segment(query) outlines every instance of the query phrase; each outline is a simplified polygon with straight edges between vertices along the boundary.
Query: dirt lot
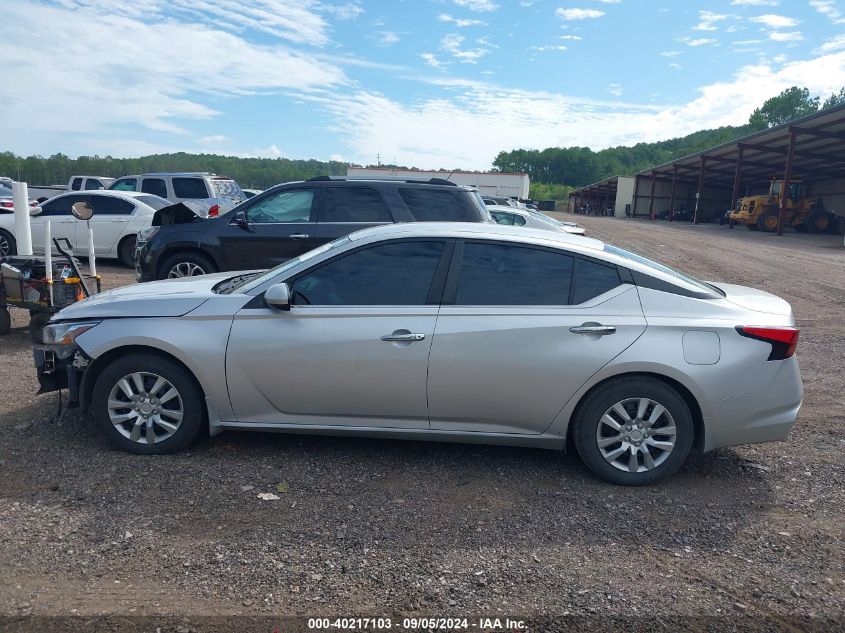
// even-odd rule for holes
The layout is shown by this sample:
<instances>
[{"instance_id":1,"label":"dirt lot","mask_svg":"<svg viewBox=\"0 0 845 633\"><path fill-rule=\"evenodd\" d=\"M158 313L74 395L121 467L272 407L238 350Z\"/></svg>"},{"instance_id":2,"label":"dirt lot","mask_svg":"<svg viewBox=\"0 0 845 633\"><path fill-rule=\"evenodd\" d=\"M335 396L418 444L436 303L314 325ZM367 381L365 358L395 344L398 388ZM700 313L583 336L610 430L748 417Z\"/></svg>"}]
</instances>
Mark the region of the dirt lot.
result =
<instances>
[{"instance_id":1,"label":"dirt lot","mask_svg":"<svg viewBox=\"0 0 845 633\"><path fill-rule=\"evenodd\" d=\"M758 286L790 300L803 333L799 351L806 401L788 442L723 450L693 458L678 476L659 486L640 489L614 488L591 477L575 456L537 450L387 441L227 433L176 456L142 458L113 451L77 411L55 421L56 395L35 397L36 381L23 322L0 342L0 614L140 616L265 614L402 615L603 615L624 618L731 616L715 620L728 625L741 615L746 627L801 629L813 618L834 618L836 629L845 626L845 324L845 254L841 236L770 235L723 227L578 217L592 235L652 256L701 277ZM111 284L131 283L127 269L101 265ZM258 499L260 492L278 493L277 502Z\"/></svg>"}]
</instances>

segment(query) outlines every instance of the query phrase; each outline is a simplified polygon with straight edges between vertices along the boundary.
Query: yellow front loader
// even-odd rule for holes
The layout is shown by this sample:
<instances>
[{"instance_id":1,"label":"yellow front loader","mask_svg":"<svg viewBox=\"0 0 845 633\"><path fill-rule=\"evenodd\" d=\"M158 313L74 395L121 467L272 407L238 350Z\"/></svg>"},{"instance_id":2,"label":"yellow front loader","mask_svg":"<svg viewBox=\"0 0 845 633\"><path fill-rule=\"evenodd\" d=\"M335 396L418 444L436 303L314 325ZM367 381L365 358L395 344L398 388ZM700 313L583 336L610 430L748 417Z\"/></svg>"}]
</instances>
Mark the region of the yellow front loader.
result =
<instances>
[{"instance_id":1,"label":"yellow front loader","mask_svg":"<svg viewBox=\"0 0 845 633\"><path fill-rule=\"evenodd\" d=\"M787 199L784 226L790 226L799 232L828 233L833 221L833 215L825 209L821 198L812 198L807 195L807 186L800 182L791 182ZM730 219L733 224L745 224L749 229L773 232L777 229L781 200L782 181L772 179L768 194L747 196L739 199L735 208L730 214Z\"/></svg>"}]
</instances>

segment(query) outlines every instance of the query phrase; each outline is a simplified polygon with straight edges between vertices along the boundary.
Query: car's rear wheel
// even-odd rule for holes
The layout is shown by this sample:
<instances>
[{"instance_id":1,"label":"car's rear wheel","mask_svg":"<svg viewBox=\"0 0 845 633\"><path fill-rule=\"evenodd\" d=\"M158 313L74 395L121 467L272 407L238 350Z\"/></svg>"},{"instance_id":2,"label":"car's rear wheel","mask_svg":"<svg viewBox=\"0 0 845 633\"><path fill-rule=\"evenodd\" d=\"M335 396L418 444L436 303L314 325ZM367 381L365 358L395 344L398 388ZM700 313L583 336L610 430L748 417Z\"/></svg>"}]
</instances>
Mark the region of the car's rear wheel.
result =
<instances>
[{"instance_id":1,"label":"car's rear wheel","mask_svg":"<svg viewBox=\"0 0 845 633\"><path fill-rule=\"evenodd\" d=\"M13 236L8 232L4 230L0 230L0 257L4 257L14 255L17 253L16 246L16 242Z\"/></svg>"},{"instance_id":2,"label":"car's rear wheel","mask_svg":"<svg viewBox=\"0 0 845 633\"><path fill-rule=\"evenodd\" d=\"M131 268L134 267L135 260L136 238L134 235L123 238L119 245L118 254L121 261L124 265Z\"/></svg>"},{"instance_id":3,"label":"car's rear wheel","mask_svg":"<svg viewBox=\"0 0 845 633\"><path fill-rule=\"evenodd\" d=\"M203 421L202 397L198 387L190 374L176 362L153 354L134 354L117 360L104 369L94 387L92 401L93 416L110 442L119 449L138 454L165 454L180 451L192 443L201 429Z\"/></svg>"},{"instance_id":4,"label":"car's rear wheel","mask_svg":"<svg viewBox=\"0 0 845 633\"><path fill-rule=\"evenodd\" d=\"M654 483L676 472L687 458L694 440L694 427L691 413L685 401L675 389L658 379L644 376L633 376L614 379L602 385L588 395L579 408L574 421L573 436L578 453L591 471L604 480L620 485L646 485Z\"/></svg>"},{"instance_id":5,"label":"car's rear wheel","mask_svg":"<svg viewBox=\"0 0 845 633\"><path fill-rule=\"evenodd\" d=\"M197 253L185 253L171 256L166 260L162 266L159 278L163 279L168 278L176 278L196 276L216 272L216 268L209 258Z\"/></svg>"}]
</instances>

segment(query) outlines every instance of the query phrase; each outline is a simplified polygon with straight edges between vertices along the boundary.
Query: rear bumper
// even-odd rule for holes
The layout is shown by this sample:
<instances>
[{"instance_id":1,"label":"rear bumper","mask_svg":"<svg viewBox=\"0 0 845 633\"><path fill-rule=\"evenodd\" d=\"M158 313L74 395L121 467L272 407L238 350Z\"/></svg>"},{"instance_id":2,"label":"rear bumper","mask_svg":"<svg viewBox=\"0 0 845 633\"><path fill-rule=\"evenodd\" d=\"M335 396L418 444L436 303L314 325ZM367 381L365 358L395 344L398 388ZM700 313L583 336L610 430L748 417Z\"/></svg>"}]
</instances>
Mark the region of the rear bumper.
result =
<instances>
[{"instance_id":1,"label":"rear bumper","mask_svg":"<svg viewBox=\"0 0 845 633\"><path fill-rule=\"evenodd\" d=\"M719 447L785 440L795 422L802 402L803 389L797 360L794 356L784 361L768 361L765 369L759 373L754 389L741 396L710 403L701 403L705 426L704 450L709 451Z\"/></svg>"}]
</instances>

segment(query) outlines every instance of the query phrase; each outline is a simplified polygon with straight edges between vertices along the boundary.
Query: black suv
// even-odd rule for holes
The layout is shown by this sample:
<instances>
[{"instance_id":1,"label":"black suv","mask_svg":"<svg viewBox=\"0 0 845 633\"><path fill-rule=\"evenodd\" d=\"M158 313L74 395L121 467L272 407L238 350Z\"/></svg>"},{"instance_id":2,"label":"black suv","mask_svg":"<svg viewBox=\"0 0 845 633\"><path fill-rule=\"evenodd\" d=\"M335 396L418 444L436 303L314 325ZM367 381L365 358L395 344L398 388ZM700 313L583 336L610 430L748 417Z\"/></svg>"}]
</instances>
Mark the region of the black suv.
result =
<instances>
[{"instance_id":1,"label":"black suv","mask_svg":"<svg viewBox=\"0 0 845 633\"><path fill-rule=\"evenodd\" d=\"M490 216L477 190L440 179L424 181L402 180L351 180L322 176L305 181L285 183L266 190L219 217L203 219L187 209L172 211L174 207L165 208L156 214L152 227L142 230L138 237L136 253L136 277L140 282L222 271L269 268L332 240L360 229L387 223L434 221L490 222Z\"/></svg>"}]
</instances>

